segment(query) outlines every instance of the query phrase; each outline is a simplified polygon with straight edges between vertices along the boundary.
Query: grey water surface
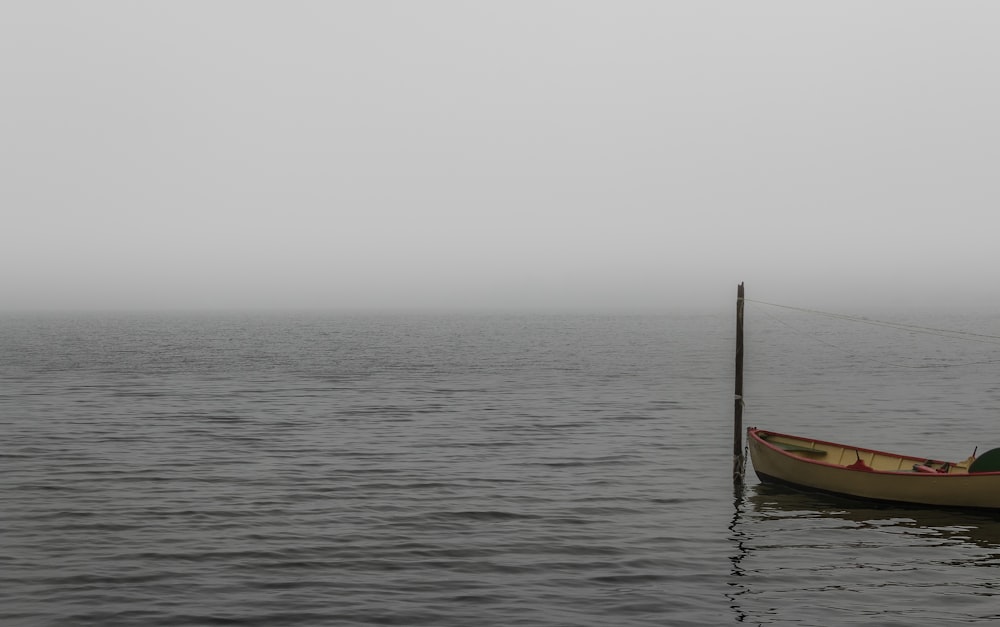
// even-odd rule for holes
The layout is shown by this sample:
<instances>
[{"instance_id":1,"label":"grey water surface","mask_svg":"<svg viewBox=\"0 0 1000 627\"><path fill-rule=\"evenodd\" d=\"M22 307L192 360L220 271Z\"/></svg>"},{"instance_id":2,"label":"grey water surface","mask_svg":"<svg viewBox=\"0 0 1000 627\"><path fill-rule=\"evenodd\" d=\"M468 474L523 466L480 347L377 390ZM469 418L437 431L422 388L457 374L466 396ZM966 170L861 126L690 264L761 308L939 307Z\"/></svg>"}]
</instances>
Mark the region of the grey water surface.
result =
<instances>
[{"instance_id":1,"label":"grey water surface","mask_svg":"<svg viewBox=\"0 0 1000 627\"><path fill-rule=\"evenodd\" d=\"M721 625L933 625L997 621L1000 616L1000 518L991 515L876 507L760 486L749 467L744 489L731 485L734 319L729 311L700 314L319 314L6 314L0 324L0 625ZM1000 386L993 340L969 341L795 314L767 315L748 306L746 423L903 452L957 458L1000 444ZM1000 317L959 315L908 322L967 327L988 335L1000 333Z\"/></svg>"}]
</instances>

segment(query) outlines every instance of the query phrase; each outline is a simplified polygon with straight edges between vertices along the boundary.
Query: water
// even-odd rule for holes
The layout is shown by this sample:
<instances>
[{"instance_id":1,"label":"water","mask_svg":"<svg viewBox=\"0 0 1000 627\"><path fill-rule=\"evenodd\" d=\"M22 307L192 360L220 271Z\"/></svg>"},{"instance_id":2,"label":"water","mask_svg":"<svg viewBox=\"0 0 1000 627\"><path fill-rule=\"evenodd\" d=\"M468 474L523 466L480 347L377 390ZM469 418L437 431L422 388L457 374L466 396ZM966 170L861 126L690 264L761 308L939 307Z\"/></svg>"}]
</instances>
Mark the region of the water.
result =
<instances>
[{"instance_id":1,"label":"water","mask_svg":"<svg viewBox=\"0 0 1000 627\"><path fill-rule=\"evenodd\" d=\"M859 506L760 486L749 470L745 490L735 492L731 482L733 320L730 311L703 315L155 314L7 315L0 320L0 530L0 625L644 625L797 624L932 625L994 621L1000 616L995 570L1000 554L1000 518L987 515ZM775 315L748 308L747 424L901 451L964 459L974 446L999 445L997 365L904 368L991 360L997 346L796 315ZM933 323L1000 335L997 317L933 319Z\"/></svg>"}]
</instances>

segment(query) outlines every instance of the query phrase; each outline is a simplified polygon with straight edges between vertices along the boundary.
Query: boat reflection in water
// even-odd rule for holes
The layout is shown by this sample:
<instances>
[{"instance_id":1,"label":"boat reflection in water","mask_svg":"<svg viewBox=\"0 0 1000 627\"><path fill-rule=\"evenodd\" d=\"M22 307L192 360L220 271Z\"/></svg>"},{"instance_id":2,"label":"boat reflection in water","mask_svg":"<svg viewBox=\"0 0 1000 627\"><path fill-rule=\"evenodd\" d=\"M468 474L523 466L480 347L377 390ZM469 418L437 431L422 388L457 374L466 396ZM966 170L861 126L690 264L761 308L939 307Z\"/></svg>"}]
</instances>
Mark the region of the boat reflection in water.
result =
<instances>
[{"instance_id":1,"label":"boat reflection in water","mask_svg":"<svg viewBox=\"0 0 1000 627\"><path fill-rule=\"evenodd\" d=\"M747 510L763 518L775 520L785 520L827 518L859 527L895 528L902 534L911 533L923 538L936 537L942 540L969 543L980 547L1000 549L1000 515L990 512L943 509L927 507L876 504L833 495L804 493L787 487L771 484L759 484L748 488L745 500Z\"/></svg>"},{"instance_id":2,"label":"boat reflection in water","mask_svg":"<svg viewBox=\"0 0 1000 627\"><path fill-rule=\"evenodd\" d=\"M854 621L875 624L952 624L998 617L995 597L1000 595L987 568L1000 566L1000 515L988 512L883 505L836 496L800 492L782 485L756 484L737 489L734 515L729 529L732 544L730 589L726 596L737 621L754 624L791 621L797 624L846 624Z\"/></svg>"}]
</instances>

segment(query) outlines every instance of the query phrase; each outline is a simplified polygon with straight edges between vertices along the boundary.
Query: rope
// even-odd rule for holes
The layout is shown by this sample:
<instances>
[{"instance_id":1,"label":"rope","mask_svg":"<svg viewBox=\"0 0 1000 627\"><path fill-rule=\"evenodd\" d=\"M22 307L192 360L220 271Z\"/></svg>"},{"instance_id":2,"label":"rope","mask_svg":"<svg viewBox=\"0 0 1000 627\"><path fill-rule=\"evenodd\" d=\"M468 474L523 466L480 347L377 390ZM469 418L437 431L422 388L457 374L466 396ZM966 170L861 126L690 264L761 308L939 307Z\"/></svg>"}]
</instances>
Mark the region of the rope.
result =
<instances>
[{"instance_id":1,"label":"rope","mask_svg":"<svg viewBox=\"0 0 1000 627\"><path fill-rule=\"evenodd\" d=\"M824 316L836 319L887 327L915 333L922 333L941 337L971 341L986 344L1000 344L1000 336L975 333L876 320L864 317L846 315L798 307L783 305L750 299L744 299L750 302L786 309ZM994 359L981 361L960 363L945 363L914 365L885 361L870 357L865 357L869 361L893 367L920 369L955 367L1000 363L1000 359ZM848 350L810 334L804 333L789 323L766 312L762 311L769 318L786 326L798 333L806 335L812 340L830 347L855 358L856 353Z\"/></svg>"},{"instance_id":2,"label":"rope","mask_svg":"<svg viewBox=\"0 0 1000 627\"><path fill-rule=\"evenodd\" d=\"M871 319L871 318L828 312L761 301L745 298L749 302L824 316L837 319L886 327L949 338L967 340L993 344L1000 344L1000 336L949 329L945 329Z\"/></svg>"}]
</instances>

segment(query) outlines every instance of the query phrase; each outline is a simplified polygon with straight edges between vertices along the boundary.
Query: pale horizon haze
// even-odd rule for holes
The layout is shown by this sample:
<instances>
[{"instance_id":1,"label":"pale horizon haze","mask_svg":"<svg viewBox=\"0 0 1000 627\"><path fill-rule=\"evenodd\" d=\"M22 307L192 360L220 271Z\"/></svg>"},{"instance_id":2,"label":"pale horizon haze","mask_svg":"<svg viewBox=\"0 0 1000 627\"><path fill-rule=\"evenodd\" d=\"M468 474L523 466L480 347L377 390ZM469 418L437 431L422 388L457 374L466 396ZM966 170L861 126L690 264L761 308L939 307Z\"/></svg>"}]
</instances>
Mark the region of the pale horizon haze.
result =
<instances>
[{"instance_id":1,"label":"pale horizon haze","mask_svg":"<svg viewBox=\"0 0 1000 627\"><path fill-rule=\"evenodd\" d=\"M1000 303L997 281L1000 142L1000 5L988 2L442 2L166 1L13 2L0 6L0 213L0 310L159 309L532 309L650 309L730 307L741 280L752 297L793 305L841 308L903 306L996 308Z\"/></svg>"}]
</instances>

